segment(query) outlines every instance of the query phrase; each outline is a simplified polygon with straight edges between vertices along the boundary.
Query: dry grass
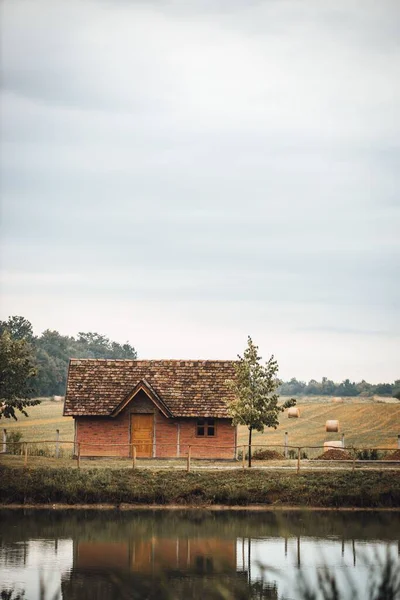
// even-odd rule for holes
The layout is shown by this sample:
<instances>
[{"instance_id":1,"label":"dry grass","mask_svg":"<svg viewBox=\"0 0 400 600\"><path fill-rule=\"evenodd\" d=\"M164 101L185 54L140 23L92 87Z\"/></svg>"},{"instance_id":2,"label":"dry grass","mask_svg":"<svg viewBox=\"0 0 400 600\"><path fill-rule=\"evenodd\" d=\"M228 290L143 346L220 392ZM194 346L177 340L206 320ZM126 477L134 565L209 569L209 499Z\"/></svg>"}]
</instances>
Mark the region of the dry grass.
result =
<instances>
[{"instance_id":1,"label":"dry grass","mask_svg":"<svg viewBox=\"0 0 400 600\"><path fill-rule=\"evenodd\" d=\"M56 429L60 429L60 439L69 440L73 441L74 431L74 426L72 417L63 417L63 402L54 402L46 398L42 400L41 404L27 409L28 417L22 415L18 417L17 422L11 419L1 420L1 426L9 431L21 431L24 441L34 440L36 441L51 440L55 440L56 433Z\"/></svg>"},{"instance_id":2,"label":"dry grass","mask_svg":"<svg viewBox=\"0 0 400 600\"><path fill-rule=\"evenodd\" d=\"M346 446L354 446L362 448L397 448L397 437L400 432L400 403L384 403L377 401L363 401L357 402L353 399L345 399L343 403L333 403L329 397L322 402L300 401L298 405L300 409L300 418L294 419L289 419L286 412L281 415L278 430L267 430L262 434L253 432L253 442L261 444L283 444L284 432L288 432L290 445L299 446L310 446L317 445L322 446L325 441L339 440L344 432ZM325 422L329 419L339 419L339 433L325 433ZM239 427L238 443L243 444L247 442L248 434L246 427Z\"/></svg>"},{"instance_id":3,"label":"dry grass","mask_svg":"<svg viewBox=\"0 0 400 600\"><path fill-rule=\"evenodd\" d=\"M280 424L277 430L266 430L264 434L253 433L253 443L258 444L283 444L284 432L288 431L290 445L301 446L323 445L325 441L340 439L341 434L345 432L345 444L363 448L397 448L397 436L400 432L400 402L392 403L371 399L344 399L344 403L333 403L331 398L303 398L299 400L300 419L288 419L286 412L281 415ZM28 409L29 417L21 416L17 422L10 420L2 420L2 426L10 430L22 431L24 441L35 440L54 440L56 429L60 430L60 440L73 440L73 419L62 416L63 404L46 399L39 405ZM325 423L327 419L339 419L340 433L325 433ZM248 435L246 427L239 427L238 444L246 444Z\"/></svg>"}]
</instances>

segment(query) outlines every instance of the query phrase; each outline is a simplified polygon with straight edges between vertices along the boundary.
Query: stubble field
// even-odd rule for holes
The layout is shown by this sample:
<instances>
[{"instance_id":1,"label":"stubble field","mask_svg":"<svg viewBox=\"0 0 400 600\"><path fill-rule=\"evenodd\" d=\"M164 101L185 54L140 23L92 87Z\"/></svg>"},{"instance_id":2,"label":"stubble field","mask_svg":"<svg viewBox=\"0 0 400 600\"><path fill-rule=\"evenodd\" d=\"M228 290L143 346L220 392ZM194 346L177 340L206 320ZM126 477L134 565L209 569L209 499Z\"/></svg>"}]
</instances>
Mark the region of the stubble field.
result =
<instances>
[{"instance_id":1,"label":"stubble field","mask_svg":"<svg viewBox=\"0 0 400 600\"><path fill-rule=\"evenodd\" d=\"M344 432L346 446L354 446L360 448L397 448L397 437L400 432L400 402L383 399L366 399L344 398L341 402L325 396L325 398L298 398L297 405L300 410L300 418L289 419L286 412L281 414L279 427L275 430L268 429L263 433L253 433L253 443L265 445L283 444L285 430L289 433L289 445L298 446L322 445L326 441L338 440ZM44 399L40 405L28 409L29 417L19 416L18 421L2 420L2 427L10 431L21 431L23 441L34 441L55 440L56 429L60 429L60 440L73 440L73 418L62 417L63 403ZM329 419L339 420L339 433L325 433L325 422ZM248 435L246 427L239 427L238 436L238 445L247 444Z\"/></svg>"}]
</instances>

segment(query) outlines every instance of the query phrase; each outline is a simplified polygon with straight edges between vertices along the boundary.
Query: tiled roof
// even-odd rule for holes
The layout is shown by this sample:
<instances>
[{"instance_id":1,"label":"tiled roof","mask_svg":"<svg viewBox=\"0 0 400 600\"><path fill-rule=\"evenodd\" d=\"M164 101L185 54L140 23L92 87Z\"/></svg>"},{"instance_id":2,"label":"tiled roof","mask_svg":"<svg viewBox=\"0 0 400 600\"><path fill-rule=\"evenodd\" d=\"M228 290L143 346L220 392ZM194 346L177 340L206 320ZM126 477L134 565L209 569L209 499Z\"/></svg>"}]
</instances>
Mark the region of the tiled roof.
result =
<instances>
[{"instance_id":1,"label":"tiled roof","mask_svg":"<svg viewBox=\"0 0 400 600\"><path fill-rule=\"evenodd\" d=\"M116 414L120 405L124 403L132 394L137 386L142 382L152 390L174 417L228 417L226 402L233 399L233 393L226 384L226 380L235 378L234 361L190 360L150 360L70 359L64 411L65 416L95 415L104 416Z\"/></svg>"}]
</instances>

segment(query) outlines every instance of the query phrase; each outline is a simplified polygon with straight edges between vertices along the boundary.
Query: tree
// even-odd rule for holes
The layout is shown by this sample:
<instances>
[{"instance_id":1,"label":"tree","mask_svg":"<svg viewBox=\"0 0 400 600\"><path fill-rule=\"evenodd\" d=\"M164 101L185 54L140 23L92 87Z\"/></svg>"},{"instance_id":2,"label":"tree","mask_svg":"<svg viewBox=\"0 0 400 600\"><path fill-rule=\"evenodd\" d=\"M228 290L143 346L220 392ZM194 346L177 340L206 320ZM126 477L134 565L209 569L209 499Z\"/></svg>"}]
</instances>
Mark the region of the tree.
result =
<instances>
[{"instance_id":1,"label":"tree","mask_svg":"<svg viewBox=\"0 0 400 600\"><path fill-rule=\"evenodd\" d=\"M392 396L393 387L391 384L387 383L380 383L375 386L375 394L383 396Z\"/></svg>"},{"instance_id":2,"label":"tree","mask_svg":"<svg viewBox=\"0 0 400 600\"><path fill-rule=\"evenodd\" d=\"M296 404L294 399L287 400L283 405L278 405L279 396L276 392L279 385L277 378L278 365L272 354L265 366L261 366L261 358L258 354L258 347L254 345L249 335L248 344L243 356L238 355L239 360L236 365L236 378L227 382L237 397L229 403L228 410L234 425L247 425L249 432L249 443L248 464L251 468L251 447L253 430L263 432L265 427L271 427L276 429L279 423L279 414L287 408Z\"/></svg>"},{"instance_id":3,"label":"tree","mask_svg":"<svg viewBox=\"0 0 400 600\"><path fill-rule=\"evenodd\" d=\"M305 389L305 393L307 394L314 395L321 395L322 391L322 386L319 382L314 379L311 379Z\"/></svg>"},{"instance_id":4,"label":"tree","mask_svg":"<svg viewBox=\"0 0 400 600\"><path fill-rule=\"evenodd\" d=\"M28 320L21 316L10 316L7 321L0 321L0 335L4 331L8 331L13 339L20 340L24 340L32 343L34 337L33 334L32 324Z\"/></svg>"},{"instance_id":5,"label":"tree","mask_svg":"<svg viewBox=\"0 0 400 600\"><path fill-rule=\"evenodd\" d=\"M25 407L39 404L40 401L28 398L32 392L32 380L36 373L31 346L23 339L14 339L8 330L4 330L0 337L0 401L1 405L0 416L1 417L18 419L15 414L16 409L26 416Z\"/></svg>"},{"instance_id":6,"label":"tree","mask_svg":"<svg viewBox=\"0 0 400 600\"><path fill-rule=\"evenodd\" d=\"M335 389L335 385L333 381L328 379L327 377L323 377L322 379L321 386L321 391L322 395L325 395L330 396L334 395Z\"/></svg>"},{"instance_id":7,"label":"tree","mask_svg":"<svg viewBox=\"0 0 400 600\"><path fill-rule=\"evenodd\" d=\"M302 381L298 381L296 378L292 378L289 382L284 382L280 384L279 389L279 394L287 396L298 395L303 394L306 387L306 383Z\"/></svg>"},{"instance_id":8,"label":"tree","mask_svg":"<svg viewBox=\"0 0 400 600\"><path fill-rule=\"evenodd\" d=\"M350 397L351 396L356 396L357 394L356 384L348 379L347 379L340 383L336 390L336 394L340 396Z\"/></svg>"},{"instance_id":9,"label":"tree","mask_svg":"<svg viewBox=\"0 0 400 600\"><path fill-rule=\"evenodd\" d=\"M392 395L399 400L400 400L400 380L396 380L393 384L393 388Z\"/></svg>"}]
</instances>

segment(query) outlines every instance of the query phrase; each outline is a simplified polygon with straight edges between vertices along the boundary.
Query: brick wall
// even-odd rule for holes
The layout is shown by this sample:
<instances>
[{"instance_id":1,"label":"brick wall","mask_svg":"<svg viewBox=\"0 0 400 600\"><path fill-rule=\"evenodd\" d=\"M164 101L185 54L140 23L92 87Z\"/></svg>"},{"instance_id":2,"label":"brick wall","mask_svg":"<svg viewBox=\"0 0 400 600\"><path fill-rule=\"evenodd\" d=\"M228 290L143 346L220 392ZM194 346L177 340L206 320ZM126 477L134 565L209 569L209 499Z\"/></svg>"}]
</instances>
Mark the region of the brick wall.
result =
<instances>
[{"instance_id":1,"label":"brick wall","mask_svg":"<svg viewBox=\"0 0 400 600\"><path fill-rule=\"evenodd\" d=\"M115 456L126 457L130 456L130 413L154 413L154 428L155 446L153 450L156 457L176 457L178 450L178 428L179 430L179 453L181 457L187 456L188 444L192 446L191 454L193 458L234 458L235 428L231 426L230 419L216 419L216 435L212 437L196 437L196 419L183 418L179 419L170 419L165 417L155 406L142 390L135 397L129 405L116 418L96 417L77 417L76 439L81 445L81 456ZM119 444L121 445L112 447L107 444Z\"/></svg>"},{"instance_id":2,"label":"brick wall","mask_svg":"<svg viewBox=\"0 0 400 600\"><path fill-rule=\"evenodd\" d=\"M197 437L196 419L180 419L180 445L181 455L187 455L188 445L191 445L191 456L194 458L234 458L235 430L229 419L216 419L215 436L205 437Z\"/></svg>"},{"instance_id":3,"label":"brick wall","mask_svg":"<svg viewBox=\"0 0 400 600\"><path fill-rule=\"evenodd\" d=\"M129 456L129 414L119 416L114 419L110 418L90 417L77 417L76 440L81 446L81 456ZM113 444L124 444L118 446L110 447L111 442Z\"/></svg>"}]
</instances>

